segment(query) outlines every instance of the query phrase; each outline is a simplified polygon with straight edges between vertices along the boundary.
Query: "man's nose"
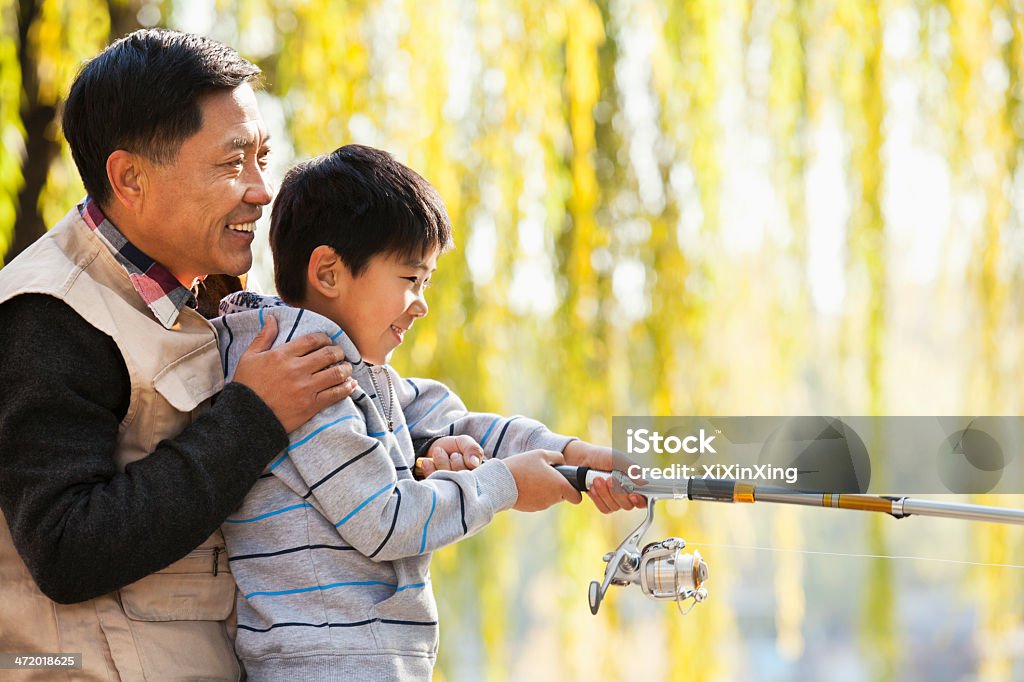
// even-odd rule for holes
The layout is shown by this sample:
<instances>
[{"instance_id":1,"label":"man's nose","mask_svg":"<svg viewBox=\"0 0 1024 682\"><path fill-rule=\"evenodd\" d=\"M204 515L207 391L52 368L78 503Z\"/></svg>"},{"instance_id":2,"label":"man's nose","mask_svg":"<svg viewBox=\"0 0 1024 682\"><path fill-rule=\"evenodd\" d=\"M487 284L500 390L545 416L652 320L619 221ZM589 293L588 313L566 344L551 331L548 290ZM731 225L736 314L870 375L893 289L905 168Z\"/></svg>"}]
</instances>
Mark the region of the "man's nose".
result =
<instances>
[{"instance_id":1,"label":"man's nose","mask_svg":"<svg viewBox=\"0 0 1024 682\"><path fill-rule=\"evenodd\" d=\"M270 184L266 176L266 171L257 167L251 170L247 189L243 198L243 202L253 205L267 205L271 203L273 196L273 188Z\"/></svg>"}]
</instances>

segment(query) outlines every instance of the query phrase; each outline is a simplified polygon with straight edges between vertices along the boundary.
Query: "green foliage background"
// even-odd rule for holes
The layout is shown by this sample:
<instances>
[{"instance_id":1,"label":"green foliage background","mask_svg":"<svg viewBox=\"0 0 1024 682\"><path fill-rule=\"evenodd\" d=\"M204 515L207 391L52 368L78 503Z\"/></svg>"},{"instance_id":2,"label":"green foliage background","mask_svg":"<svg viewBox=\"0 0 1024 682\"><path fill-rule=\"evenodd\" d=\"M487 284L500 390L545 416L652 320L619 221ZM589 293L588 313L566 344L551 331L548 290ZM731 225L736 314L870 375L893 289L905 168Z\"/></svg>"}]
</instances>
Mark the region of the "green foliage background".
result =
<instances>
[{"instance_id":1,"label":"green foliage background","mask_svg":"<svg viewBox=\"0 0 1024 682\"><path fill-rule=\"evenodd\" d=\"M232 44L267 73L262 110L276 132L277 174L296 160L354 141L386 148L436 184L455 222L458 249L442 259L425 320L394 362L401 371L443 379L475 409L536 415L558 430L609 443L612 414L1021 414L1022 335L1022 181L1024 18L1020 1L854 0L439 0L140 2L136 0L0 0L0 252L11 256L67 211L83 191L56 123L56 108L80 64L122 33L145 24L196 30ZM686 617L620 590L595 619L585 607L585 584L603 570L599 559L637 519L601 517L587 504L537 515L504 514L480 536L439 553L432 571L443 623L437 680L808 679L844 670L850 679L967 676L1003 680L1023 677L1020 570L935 562L831 557L776 549L925 556L990 563L1022 563L1019 530L921 520L900 524L790 509L668 508L656 532L686 536L712 563L711 600ZM255 277L269 283L269 253L260 252Z\"/></svg>"}]
</instances>

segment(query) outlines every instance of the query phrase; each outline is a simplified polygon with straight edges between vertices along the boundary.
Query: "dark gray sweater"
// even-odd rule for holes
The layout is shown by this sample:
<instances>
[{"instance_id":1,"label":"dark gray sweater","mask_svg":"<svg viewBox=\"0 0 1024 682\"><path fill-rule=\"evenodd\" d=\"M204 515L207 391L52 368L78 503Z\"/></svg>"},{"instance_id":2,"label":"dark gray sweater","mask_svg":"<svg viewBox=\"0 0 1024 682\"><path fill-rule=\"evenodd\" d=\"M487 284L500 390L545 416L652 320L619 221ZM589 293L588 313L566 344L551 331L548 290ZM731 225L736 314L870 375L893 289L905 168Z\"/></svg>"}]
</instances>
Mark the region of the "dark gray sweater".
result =
<instances>
[{"instance_id":1,"label":"dark gray sweater","mask_svg":"<svg viewBox=\"0 0 1024 682\"><path fill-rule=\"evenodd\" d=\"M239 504L268 462L288 444L287 434L262 400L241 384L227 384L212 406L179 436L161 442L154 453L119 472L114 460L119 424L128 407L130 387L126 365L112 338L90 326L64 302L46 295L27 294L0 305L0 504L17 548L43 593L60 603L84 601L127 585L180 559L206 539Z\"/></svg>"}]
</instances>

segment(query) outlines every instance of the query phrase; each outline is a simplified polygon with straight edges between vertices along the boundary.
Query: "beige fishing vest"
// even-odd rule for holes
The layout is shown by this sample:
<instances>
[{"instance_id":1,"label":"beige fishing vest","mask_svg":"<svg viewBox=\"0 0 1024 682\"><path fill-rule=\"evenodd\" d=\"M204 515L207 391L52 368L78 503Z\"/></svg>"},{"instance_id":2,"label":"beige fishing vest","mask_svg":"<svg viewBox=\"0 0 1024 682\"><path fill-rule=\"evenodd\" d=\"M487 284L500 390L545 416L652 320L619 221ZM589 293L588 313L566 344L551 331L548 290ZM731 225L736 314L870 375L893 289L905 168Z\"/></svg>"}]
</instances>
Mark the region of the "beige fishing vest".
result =
<instances>
[{"instance_id":1,"label":"beige fishing vest","mask_svg":"<svg viewBox=\"0 0 1024 682\"><path fill-rule=\"evenodd\" d=\"M165 680L187 679L238 680L240 673L227 623L233 616L235 586L223 551L223 539L219 530L191 554L165 569L107 595L73 605L58 604L41 593L15 549L6 523L0 516L0 653L83 653L83 669L59 673L53 670L1 671L2 679ZM167 330L157 321L109 250L73 208L56 227L0 271L0 303L23 293L45 293L63 300L93 326L113 338L124 358L131 381L130 405L118 433L117 463L120 468L153 452L160 440L180 433L224 384L215 333L210 324L192 309L183 308L173 329Z\"/></svg>"}]
</instances>

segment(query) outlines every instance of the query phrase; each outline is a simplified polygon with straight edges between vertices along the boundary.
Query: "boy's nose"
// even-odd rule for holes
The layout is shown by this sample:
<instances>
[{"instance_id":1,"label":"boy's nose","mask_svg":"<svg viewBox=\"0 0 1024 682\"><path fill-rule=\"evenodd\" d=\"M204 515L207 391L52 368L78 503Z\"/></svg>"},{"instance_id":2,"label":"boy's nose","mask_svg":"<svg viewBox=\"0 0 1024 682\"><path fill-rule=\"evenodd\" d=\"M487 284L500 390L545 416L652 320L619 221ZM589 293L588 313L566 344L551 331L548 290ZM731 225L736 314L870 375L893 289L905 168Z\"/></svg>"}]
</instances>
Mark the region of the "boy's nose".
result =
<instances>
[{"instance_id":1,"label":"boy's nose","mask_svg":"<svg viewBox=\"0 0 1024 682\"><path fill-rule=\"evenodd\" d=\"M428 312L428 306L422 292L413 302L409 307L408 312L415 317L424 317Z\"/></svg>"}]
</instances>

